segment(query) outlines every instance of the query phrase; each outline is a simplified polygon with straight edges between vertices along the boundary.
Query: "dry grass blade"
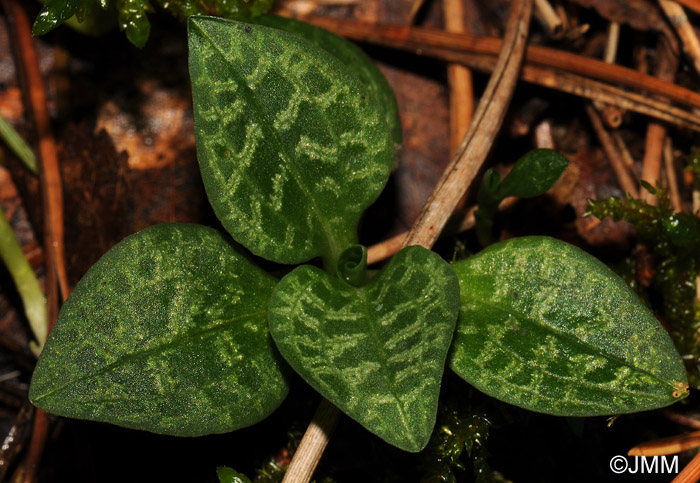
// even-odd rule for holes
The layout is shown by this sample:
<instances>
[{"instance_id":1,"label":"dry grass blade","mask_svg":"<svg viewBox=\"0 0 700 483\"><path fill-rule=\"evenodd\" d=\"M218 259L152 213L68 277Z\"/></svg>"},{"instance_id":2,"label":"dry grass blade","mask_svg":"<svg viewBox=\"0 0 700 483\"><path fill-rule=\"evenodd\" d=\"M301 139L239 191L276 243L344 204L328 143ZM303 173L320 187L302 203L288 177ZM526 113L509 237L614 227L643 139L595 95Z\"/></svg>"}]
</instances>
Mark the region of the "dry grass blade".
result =
<instances>
[{"instance_id":1,"label":"dry grass blade","mask_svg":"<svg viewBox=\"0 0 700 483\"><path fill-rule=\"evenodd\" d=\"M675 212L679 212L683 210L674 163L672 140L668 137L667 137L664 144L663 153L664 163L667 182L668 183L669 195L671 203Z\"/></svg>"},{"instance_id":2,"label":"dry grass blade","mask_svg":"<svg viewBox=\"0 0 700 483\"><path fill-rule=\"evenodd\" d=\"M429 248L434 244L454 209L467 191L479 170L488 153L501 125L515 86L525 49L532 4L529 0L512 3L502 50L496 66L476 111L471 125L451 163L446 169L410 232L404 241L404 246L419 245Z\"/></svg>"}]
</instances>

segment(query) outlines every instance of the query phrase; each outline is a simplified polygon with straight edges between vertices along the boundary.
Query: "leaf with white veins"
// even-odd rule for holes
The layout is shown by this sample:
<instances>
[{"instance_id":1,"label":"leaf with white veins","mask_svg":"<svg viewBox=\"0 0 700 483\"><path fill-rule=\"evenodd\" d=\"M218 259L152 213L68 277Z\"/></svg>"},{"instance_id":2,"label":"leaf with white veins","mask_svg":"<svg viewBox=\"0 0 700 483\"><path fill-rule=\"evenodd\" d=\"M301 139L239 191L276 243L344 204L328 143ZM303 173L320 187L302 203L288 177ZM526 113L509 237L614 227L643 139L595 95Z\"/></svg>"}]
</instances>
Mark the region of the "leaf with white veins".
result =
<instances>
[{"instance_id":1,"label":"leaf with white veins","mask_svg":"<svg viewBox=\"0 0 700 483\"><path fill-rule=\"evenodd\" d=\"M433 252L414 245L399 252L379 274L364 286L355 287L312 266L300 266L283 278L272 296L269 312L270 331L282 355L307 382L346 414L389 443L407 451L418 452L426 446L434 427L439 391L446 358L455 327L459 298L457 279L449 265ZM364 256L351 246L352 256L340 258L347 260L359 254L358 263L364 263Z\"/></svg>"}]
</instances>

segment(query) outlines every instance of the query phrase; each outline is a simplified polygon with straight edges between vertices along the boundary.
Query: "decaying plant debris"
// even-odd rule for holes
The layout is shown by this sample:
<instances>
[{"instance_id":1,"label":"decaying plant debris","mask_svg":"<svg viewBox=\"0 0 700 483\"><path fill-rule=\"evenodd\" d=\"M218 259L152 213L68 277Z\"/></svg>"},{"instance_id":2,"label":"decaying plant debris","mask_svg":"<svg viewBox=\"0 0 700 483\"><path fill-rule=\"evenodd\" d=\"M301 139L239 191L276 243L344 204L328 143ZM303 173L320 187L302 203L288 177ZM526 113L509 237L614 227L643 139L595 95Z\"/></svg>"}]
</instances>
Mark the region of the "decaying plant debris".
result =
<instances>
[{"instance_id":1,"label":"decaying plant debris","mask_svg":"<svg viewBox=\"0 0 700 483\"><path fill-rule=\"evenodd\" d=\"M501 239L522 235L550 235L582 247L615 268L655 311L683 355L692 388L700 386L700 296L697 218L700 208L700 173L697 150L700 48L695 37L700 19L697 3L661 0L567 1L537 2L512 100L477 181L487 166L506 173L521 154L534 147L551 147L565 154L572 165L545 198L504 202L495 222ZM185 27L156 8L149 39L139 50L114 30L94 40L64 27L32 41L20 18L33 19L42 6L4 0L0 28L0 112L29 141L55 176L39 183L4 146L0 174L0 205L10 220L32 266L42 277L53 311L91 264L123 236L156 223L176 221L218 225L205 197L196 164ZM360 240L385 259L399 248L457 148L449 135L450 117L466 134L468 117L458 121L448 98L472 92L475 106L481 99L507 32L508 1L463 1L464 23L445 36L445 11L455 9L448 1L382 0L378 1L288 0L276 4L277 12L301 17L357 41L377 62L396 92L404 129L404 146L386 191L364 217ZM573 420L526 412L465 388L452 375L446 374L436 430L428 447L418 458L388 447L345 418L341 420L317 474L317 481L555 481L612 477L609 459L639 444L667 436L682 438L681 469L698 451L682 436L698 426L696 394L668 410L622 416L609 427L604 417ZM0 465L8 481L129 480L216 481L216 466L229 466L262 482L278 481L320 399L300 381L280 410L261 424L227 435L181 440L83 422L54 420L38 412L31 432L25 396L34 361L28 345L29 333L9 276L3 275L0 308L0 434L11 436L0 454ZM480 249L472 225L477 182L473 184L435 247L446 259L461 258ZM468 66L470 75L458 79L447 73L448 64ZM60 168L62 196L54 190ZM30 59L28 43L36 47L37 60ZM36 97L42 81L47 94Z\"/></svg>"}]
</instances>

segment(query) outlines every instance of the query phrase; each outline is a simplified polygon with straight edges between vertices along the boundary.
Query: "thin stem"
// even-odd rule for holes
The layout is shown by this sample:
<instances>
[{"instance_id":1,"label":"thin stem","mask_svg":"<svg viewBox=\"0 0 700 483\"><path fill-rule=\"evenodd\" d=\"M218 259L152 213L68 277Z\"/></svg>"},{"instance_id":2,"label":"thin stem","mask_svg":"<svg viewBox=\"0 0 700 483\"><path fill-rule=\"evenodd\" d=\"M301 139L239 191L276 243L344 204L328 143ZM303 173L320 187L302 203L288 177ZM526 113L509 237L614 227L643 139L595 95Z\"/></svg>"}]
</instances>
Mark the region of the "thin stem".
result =
<instances>
[{"instance_id":1,"label":"thin stem","mask_svg":"<svg viewBox=\"0 0 700 483\"><path fill-rule=\"evenodd\" d=\"M340 411L327 400L323 398L299 445L285 473L282 483L309 482L320 460L340 416Z\"/></svg>"},{"instance_id":2,"label":"thin stem","mask_svg":"<svg viewBox=\"0 0 700 483\"><path fill-rule=\"evenodd\" d=\"M531 0L514 0L511 5L506 34L496 70L492 76L475 116L473 124L462 143L458 154L446 171L423 212L432 214L436 206L440 210L449 210L443 217L442 225L438 227L436 223L426 222L426 216L420 216L404 241L404 245L417 244L430 248L455 207L473 179L476 171L466 178L461 176L461 187L450 182L452 177L459 177L464 170L459 169L462 163L461 158L467 147L480 142L487 143L486 148L475 146L484 158L501 123L517 79L517 72L523 56L532 6ZM332 429L339 416L339 410L324 399L304 435L300 445L283 479L283 483L308 483L328 443ZM467 160L473 162L478 158L468 155ZM450 199L449 203L442 202L446 198ZM483 159L476 162L479 166Z\"/></svg>"},{"instance_id":3,"label":"thin stem","mask_svg":"<svg viewBox=\"0 0 700 483\"><path fill-rule=\"evenodd\" d=\"M6 143L10 149L33 174L38 174L38 170L36 157L34 153L24 140L4 117L0 114L0 136Z\"/></svg>"},{"instance_id":4,"label":"thin stem","mask_svg":"<svg viewBox=\"0 0 700 483\"><path fill-rule=\"evenodd\" d=\"M0 209L0 256L12 277L18 292L23 302L25 313L38 344L35 351L37 355L43 347L48 333L48 320L46 300L35 274L25 256L21 247L14 234L13 230L4 213Z\"/></svg>"},{"instance_id":5,"label":"thin stem","mask_svg":"<svg viewBox=\"0 0 700 483\"><path fill-rule=\"evenodd\" d=\"M64 300L68 297L70 288L67 280L63 231L63 201L61 179L55 143L52 132L46 99L46 93L39 65L38 57L31 33L31 21L20 0L2 0L2 5L8 20L13 45L15 49L17 69L25 96L25 105L31 114L38 139L39 173L42 191L42 202L44 221L44 254L46 266L46 277L48 328L49 333L57 318L60 294ZM48 433L49 425L48 416L42 410L36 410L30 445L26 459L26 471L23 477L23 483L35 483Z\"/></svg>"}]
</instances>

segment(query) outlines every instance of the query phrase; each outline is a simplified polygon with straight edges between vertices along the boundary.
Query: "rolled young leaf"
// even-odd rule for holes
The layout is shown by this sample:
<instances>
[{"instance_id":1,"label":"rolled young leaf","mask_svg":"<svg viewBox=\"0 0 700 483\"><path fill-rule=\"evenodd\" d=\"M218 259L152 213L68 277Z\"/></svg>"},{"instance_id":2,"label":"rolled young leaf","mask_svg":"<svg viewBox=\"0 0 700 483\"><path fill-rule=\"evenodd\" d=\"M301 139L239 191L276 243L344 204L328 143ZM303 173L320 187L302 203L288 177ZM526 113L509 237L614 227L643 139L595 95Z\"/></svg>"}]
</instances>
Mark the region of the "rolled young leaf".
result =
<instances>
[{"instance_id":1,"label":"rolled young leaf","mask_svg":"<svg viewBox=\"0 0 700 483\"><path fill-rule=\"evenodd\" d=\"M332 271L340 251L355 243L357 226L362 213L376 198L386 184L393 160L393 142L383 112L365 86L340 60L302 38L277 29L206 17L191 17L189 21L190 71L192 80L197 150L203 179L209 199L218 218L237 241L259 256L281 263L299 263L321 255Z\"/></svg>"},{"instance_id":2,"label":"rolled young leaf","mask_svg":"<svg viewBox=\"0 0 700 483\"><path fill-rule=\"evenodd\" d=\"M497 243L468 259L452 264L459 278L461 297L460 317L449 364L455 372L478 389L502 401L535 411L556 415L577 416L607 415L634 412L666 406L687 395L687 381L684 366L669 336L650 311L622 280L601 262L574 246L548 237L524 237Z\"/></svg>"},{"instance_id":3,"label":"rolled young leaf","mask_svg":"<svg viewBox=\"0 0 700 483\"><path fill-rule=\"evenodd\" d=\"M107 422L131 428L179 436L195 436L230 431L259 422L280 405L288 390L283 365L267 331L267 304L277 281L243 256L217 231L197 225L166 224L149 228L126 238L110 250L87 272L63 307L34 372L29 396L32 403L48 412L63 416Z\"/></svg>"},{"instance_id":4,"label":"rolled young leaf","mask_svg":"<svg viewBox=\"0 0 700 483\"><path fill-rule=\"evenodd\" d=\"M459 298L459 290L456 276L448 264L431 251L415 246L400 251L379 274L363 287L355 287L312 266L300 266L286 276L276 288L270 303L269 320L271 333L282 355L307 382L346 414L389 443L407 451L418 452L426 446L434 427L440 386L446 358L455 327Z\"/></svg>"}]
</instances>

